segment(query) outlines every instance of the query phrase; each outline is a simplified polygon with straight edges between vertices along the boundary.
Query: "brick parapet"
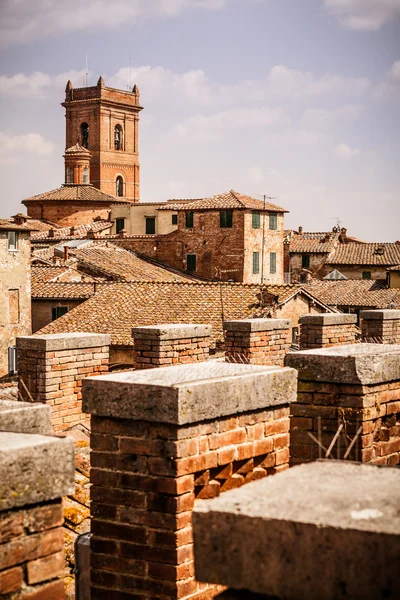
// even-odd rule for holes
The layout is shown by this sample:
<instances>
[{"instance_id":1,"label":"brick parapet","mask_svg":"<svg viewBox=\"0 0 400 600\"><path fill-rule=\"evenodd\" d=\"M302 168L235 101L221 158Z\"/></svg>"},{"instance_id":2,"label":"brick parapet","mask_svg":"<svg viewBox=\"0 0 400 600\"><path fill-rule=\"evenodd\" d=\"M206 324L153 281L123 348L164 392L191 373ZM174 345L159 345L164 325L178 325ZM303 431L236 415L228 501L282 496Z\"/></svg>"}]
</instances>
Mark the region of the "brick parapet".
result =
<instances>
[{"instance_id":1,"label":"brick parapet","mask_svg":"<svg viewBox=\"0 0 400 600\"><path fill-rule=\"evenodd\" d=\"M300 349L306 349L321 348L333 346L354 344L356 336L356 326L357 316L349 314L328 313L319 315L305 315L299 319L300 329Z\"/></svg>"},{"instance_id":2,"label":"brick parapet","mask_svg":"<svg viewBox=\"0 0 400 600\"><path fill-rule=\"evenodd\" d=\"M269 365L282 366L286 355L289 350L291 341L290 334L290 321L285 319L245 319L247 320L228 321L224 323L225 360L228 362L261 365Z\"/></svg>"},{"instance_id":3,"label":"brick parapet","mask_svg":"<svg viewBox=\"0 0 400 600\"><path fill-rule=\"evenodd\" d=\"M179 364L185 364L204 361L209 358L211 326L205 325L162 325L158 326L140 327L131 329L134 340L134 363L135 369L146 369Z\"/></svg>"},{"instance_id":4,"label":"brick parapet","mask_svg":"<svg viewBox=\"0 0 400 600\"><path fill-rule=\"evenodd\" d=\"M86 377L107 372L109 361L109 336L100 334L72 334L60 335L33 336L17 338L19 379L19 387L20 395L25 399L48 404L51 408L52 413L51 418L54 431L59 432L64 431L80 423L84 422L87 417L82 412L82 380Z\"/></svg>"},{"instance_id":5,"label":"brick parapet","mask_svg":"<svg viewBox=\"0 0 400 600\"><path fill-rule=\"evenodd\" d=\"M213 498L226 491L286 469L289 464L289 404L294 398L295 373L291 370L210 362L202 364L158 369L156 380L151 373L133 373L97 378L84 381L84 407L92 413L91 432L91 504L92 520L91 591L93 600L121 593L139 595L144 600L155 596L202 600L214 597L219 588L199 583L195 578L193 556L192 511L198 499ZM222 401L230 399L232 381L239 390L248 389L241 394L243 405ZM260 406L245 409L255 397ZM263 402L257 388L263 388ZM265 393L274 384L275 392ZM104 400L96 404L96 394Z\"/></svg>"},{"instance_id":6,"label":"brick parapet","mask_svg":"<svg viewBox=\"0 0 400 600\"><path fill-rule=\"evenodd\" d=\"M388 310L361 311L360 315L361 319L361 333L363 340L377 343L396 344L400 344L400 310Z\"/></svg>"}]
</instances>

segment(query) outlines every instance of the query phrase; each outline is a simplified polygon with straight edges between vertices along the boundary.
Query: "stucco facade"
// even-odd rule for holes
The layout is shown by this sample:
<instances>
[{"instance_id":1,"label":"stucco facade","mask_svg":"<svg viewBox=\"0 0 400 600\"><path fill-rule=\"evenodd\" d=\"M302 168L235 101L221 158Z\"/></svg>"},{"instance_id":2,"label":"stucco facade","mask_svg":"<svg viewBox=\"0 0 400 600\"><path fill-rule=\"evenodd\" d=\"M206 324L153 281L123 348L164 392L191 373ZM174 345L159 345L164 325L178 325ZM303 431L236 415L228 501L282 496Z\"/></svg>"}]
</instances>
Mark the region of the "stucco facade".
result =
<instances>
[{"instance_id":1,"label":"stucco facade","mask_svg":"<svg viewBox=\"0 0 400 600\"><path fill-rule=\"evenodd\" d=\"M177 223L172 223L172 215L177 216L177 212L172 210L170 211L159 211L158 208L166 203L139 203L135 204L118 204L111 206L110 219L113 223L111 231L111 234L118 234L117 227L122 225L118 220L123 220L123 228L128 235L145 235L147 219L154 219L154 224L155 234L163 235L176 231L178 227Z\"/></svg>"}]
</instances>

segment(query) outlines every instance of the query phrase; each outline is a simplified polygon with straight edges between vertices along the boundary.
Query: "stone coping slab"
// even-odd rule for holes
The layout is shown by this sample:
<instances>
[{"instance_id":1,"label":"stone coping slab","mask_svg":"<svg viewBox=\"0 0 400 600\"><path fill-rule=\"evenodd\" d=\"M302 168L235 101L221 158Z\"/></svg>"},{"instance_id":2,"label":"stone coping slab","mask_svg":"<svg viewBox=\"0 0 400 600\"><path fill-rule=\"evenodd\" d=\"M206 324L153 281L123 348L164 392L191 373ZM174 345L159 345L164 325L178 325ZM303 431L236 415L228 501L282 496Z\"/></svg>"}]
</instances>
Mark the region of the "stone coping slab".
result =
<instances>
[{"instance_id":1,"label":"stone coping slab","mask_svg":"<svg viewBox=\"0 0 400 600\"><path fill-rule=\"evenodd\" d=\"M77 333L61 333L59 334L33 335L31 336L20 336L16 338L16 344L17 348L27 350L32 349L42 351L59 351L64 350L108 346L110 345L111 337L109 334Z\"/></svg>"},{"instance_id":2,"label":"stone coping slab","mask_svg":"<svg viewBox=\"0 0 400 600\"><path fill-rule=\"evenodd\" d=\"M356 324L357 320L357 315L350 314L334 313L326 313L322 314L309 314L302 316L299 320L299 324L320 325L325 325Z\"/></svg>"},{"instance_id":3,"label":"stone coping slab","mask_svg":"<svg viewBox=\"0 0 400 600\"><path fill-rule=\"evenodd\" d=\"M289 329L291 324L290 320L284 319L278 319L252 318L254 319L232 320L223 322L223 329L229 331L244 331L248 332L265 331L269 331L279 329Z\"/></svg>"},{"instance_id":4,"label":"stone coping slab","mask_svg":"<svg viewBox=\"0 0 400 600\"><path fill-rule=\"evenodd\" d=\"M208 361L203 363L173 366L139 371L134 371L83 379L83 411L95 415L125 419L143 420L183 425L277 405L286 405L296 400L297 371L287 368L234 364L217 361Z\"/></svg>"},{"instance_id":5,"label":"stone coping slab","mask_svg":"<svg viewBox=\"0 0 400 600\"><path fill-rule=\"evenodd\" d=\"M376 310L365 310L360 312L360 316L362 319L375 320L400 320L400 310L384 309L380 310Z\"/></svg>"},{"instance_id":6,"label":"stone coping slab","mask_svg":"<svg viewBox=\"0 0 400 600\"><path fill-rule=\"evenodd\" d=\"M0 432L0 512L11 508L34 504L62 497L73 493L75 468L74 457L74 447L72 439L21 433Z\"/></svg>"},{"instance_id":7,"label":"stone coping slab","mask_svg":"<svg viewBox=\"0 0 400 600\"><path fill-rule=\"evenodd\" d=\"M30 433L46 435L52 433L51 414L51 407L44 404L22 402L11 400L0 400L0 431L5 431L17 433Z\"/></svg>"},{"instance_id":8,"label":"stone coping slab","mask_svg":"<svg viewBox=\"0 0 400 600\"><path fill-rule=\"evenodd\" d=\"M202 337L208 337L211 335L212 329L211 325L199 324L163 324L154 326L136 327L132 328L132 337L149 338L166 339L170 340L175 339L180 339Z\"/></svg>"},{"instance_id":9,"label":"stone coping slab","mask_svg":"<svg viewBox=\"0 0 400 600\"><path fill-rule=\"evenodd\" d=\"M278 474L225 493L215 500L196 500L193 515L195 570L197 580L283 598L320 600L336 598L393 598L400 596L400 571L397 567L400 550L400 514L398 510L398 499L400 495L400 473L398 469L340 461L328 460L297 466Z\"/></svg>"},{"instance_id":10,"label":"stone coping slab","mask_svg":"<svg viewBox=\"0 0 400 600\"><path fill-rule=\"evenodd\" d=\"M353 344L301 351L287 354L285 358L285 365L297 369L301 380L319 381L350 384L376 384L400 379L400 345L364 343L366 344Z\"/></svg>"}]
</instances>

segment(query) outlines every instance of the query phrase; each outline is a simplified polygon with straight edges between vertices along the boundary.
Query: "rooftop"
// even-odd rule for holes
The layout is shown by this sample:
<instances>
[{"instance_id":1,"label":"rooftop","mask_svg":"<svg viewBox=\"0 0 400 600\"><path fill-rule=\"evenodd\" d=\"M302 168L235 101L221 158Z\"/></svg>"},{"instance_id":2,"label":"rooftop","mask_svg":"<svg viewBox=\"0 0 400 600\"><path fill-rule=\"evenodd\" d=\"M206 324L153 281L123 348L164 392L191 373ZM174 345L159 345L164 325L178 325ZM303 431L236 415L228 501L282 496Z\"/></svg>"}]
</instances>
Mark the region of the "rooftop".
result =
<instances>
[{"instance_id":1,"label":"rooftop","mask_svg":"<svg viewBox=\"0 0 400 600\"><path fill-rule=\"evenodd\" d=\"M400 289L387 288L384 280L358 280L320 281L314 280L312 283L304 286L306 289L324 303L330 306L344 306L361 307L388 308L390 304L395 308L400 307Z\"/></svg>"},{"instance_id":2,"label":"rooftop","mask_svg":"<svg viewBox=\"0 0 400 600\"><path fill-rule=\"evenodd\" d=\"M209 198L178 200L170 200L164 205L159 207L159 210L210 210L233 209L240 209L263 210L278 212L288 212L287 210L269 202L265 202L246 195L241 194L233 190L228 191L230 192L218 194Z\"/></svg>"},{"instance_id":3,"label":"rooftop","mask_svg":"<svg viewBox=\"0 0 400 600\"><path fill-rule=\"evenodd\" d=\"M364 243L362 244L351 242L345 244L341 244L337 246L328 258L327 263L338 265L376 265L392 266L400 264L400 244L396 243Z\"/></svg>"},{"instance_id":4,"label":"rooftop","mask_svg":"<svg viewBox=\"0 0 400 600\"><path fill-rule=\"evenodd\" d=\"M119 199L104 193L90 184L68 184L53 190L27 198L22 202L45 201L66 201L81 200L97 202L114 203L130 203L130 201L126 199Z\"/></svg>"}]
</instances>

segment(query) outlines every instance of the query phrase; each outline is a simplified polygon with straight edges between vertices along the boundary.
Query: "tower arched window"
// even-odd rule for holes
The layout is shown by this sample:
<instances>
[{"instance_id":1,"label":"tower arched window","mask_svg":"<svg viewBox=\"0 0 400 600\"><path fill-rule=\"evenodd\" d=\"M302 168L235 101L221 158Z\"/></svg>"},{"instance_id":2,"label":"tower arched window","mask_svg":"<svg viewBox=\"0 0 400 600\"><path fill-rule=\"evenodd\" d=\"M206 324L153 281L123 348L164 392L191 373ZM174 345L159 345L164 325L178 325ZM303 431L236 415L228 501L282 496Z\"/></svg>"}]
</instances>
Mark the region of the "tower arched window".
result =
<instances>
[{"instance_id":1,"label":"tower arched window","mask_svg":"<svg viewBox=\"0 0 400 600\"><path fill-rule=\"evenodd\" d=\"M123 148L123 131L121 125L117 124L114 129L114 146L115 150L122 150Z\"/></svg>"},{"instance_id":2,"label":"tower arched window","mask_svg":"<svg viewBox=\"0 0 400 600\"><path fill-rule=\"evenodd\" d=\"M82 176L82 183L85 184L89 184L89 171L88 167L84 167L83 169Z\"/></svg>"},{"instance_id":3,"label":"tower arched window","mask_svg":"<svg viewBox=\"0 0 400 600\"><path fill-rule=\"evenodd\" d=\"M73 184L74 180L73 173L73 168L71 167L67 167L66 174L66 183L69 184Z\"/></svg>"},{"instance_id":4,"label":"tower arched window","mask_svg":"<svg viewBox=\"0 0 400 600\"><path fill-rule=\"evenodd\" d=\"M85 122L83 123L82 123L80 127L81 137L81 145L86 148L90 147L89 146L89 125Z\"/></svg>"},{"instance_id":5,"label":"tower arched window","mask_svg":"<svg viewBox=\"0 0 400 600\"><path fill-rule=\"evenodd\" d=\"M124 182L122 176L118 176L116 179L116 195L117 197L121 197L123 196L123 192Z\"/></svg>"}]
</instances>

